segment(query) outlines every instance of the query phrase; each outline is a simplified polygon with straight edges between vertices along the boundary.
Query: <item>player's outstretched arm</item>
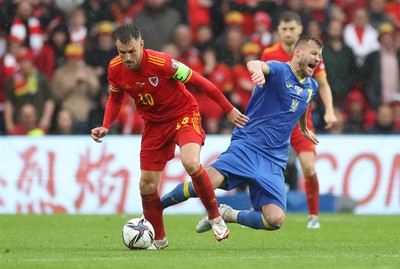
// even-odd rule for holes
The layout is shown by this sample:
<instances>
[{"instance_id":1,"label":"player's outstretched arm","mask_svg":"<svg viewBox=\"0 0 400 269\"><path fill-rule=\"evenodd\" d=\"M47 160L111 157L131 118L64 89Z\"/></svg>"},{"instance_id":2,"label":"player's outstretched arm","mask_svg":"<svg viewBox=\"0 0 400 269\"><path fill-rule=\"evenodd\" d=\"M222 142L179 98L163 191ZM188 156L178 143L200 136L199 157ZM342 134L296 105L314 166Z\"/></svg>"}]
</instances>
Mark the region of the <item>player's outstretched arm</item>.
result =
<instances>
[{"instance_id":1,"label":"player's outstretched arm","mask_svg":"<svg viewBox=\"0 0 400 269\"><path fill-rule=\"evenodd\" d=\"M200 88L209 97L220 105L227 115L229 121L235 126L239 128L243 128L243 126L248 122L248 117L243 114L238 110L231 104L220 90L211 82L202 76L198 72L192 71L193 73L190 79L187 83L192 85L192 86Z\"/></svg>"},{"instance_id":2,"label":"player's outstretched arm","mask_svg":"<svg viewBox=\"0 0 400 269\"><path fill-rule=\"evenodd\" d=\"M91 136L96 142L101 143L101 138L102 138L108 134L112 124L116 118L121 108L123 96L124 96L122 91L119 91L111 90L106 104L104 117L102 126L101 127L97 127L91 130Z\"/></svg>"}]
</instances>

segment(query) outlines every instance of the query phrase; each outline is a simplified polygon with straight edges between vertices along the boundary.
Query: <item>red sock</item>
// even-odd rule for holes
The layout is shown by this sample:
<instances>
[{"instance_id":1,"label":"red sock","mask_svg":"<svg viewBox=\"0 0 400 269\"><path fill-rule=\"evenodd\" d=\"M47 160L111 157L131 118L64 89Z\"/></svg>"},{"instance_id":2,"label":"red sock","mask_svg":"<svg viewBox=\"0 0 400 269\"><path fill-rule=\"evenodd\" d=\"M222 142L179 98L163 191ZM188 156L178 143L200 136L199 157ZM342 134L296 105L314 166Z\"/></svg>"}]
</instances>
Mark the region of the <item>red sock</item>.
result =
<instances>
[{"instance_id":1,"label":"red sock","mask_svg":"<svg viewBox=\"0 0 400 269\"><path fill-rule=\"evenodd\" d=\"M318 179L316 174L312 175L314 176L305 176L305 188L309 213L311 215L318 215L319 205L319 186Z\"/></svg>"},{"instance_id":2,"label":"red sock","mask_svg":"<svg viewBox=\"0 0 400 269\"><path fill-rule=\"evenodd\" d=\"M192 181L195 190L202 202L204 206L207 211L209 219L213 219L220 216L218 209L218 205L214 190L209 176L208 174L202 166L194 173L190 174Z\"/></svg>"},{"instance_id":3,"label":"red sock","mask_svg":"<svg viewBox=\"0 0 400 269\"><path fill-rule=\"evenodd\" d=\"M155 193L149 195L145 195L141 194L143 211L143 214L146 220L147 220L153 225L155 232L155 240L159 240L164 238L166 236L164 228L163 218L162 213L163 213L163 209L158 192L157 190Z\"/></svg>"}]
</instances>

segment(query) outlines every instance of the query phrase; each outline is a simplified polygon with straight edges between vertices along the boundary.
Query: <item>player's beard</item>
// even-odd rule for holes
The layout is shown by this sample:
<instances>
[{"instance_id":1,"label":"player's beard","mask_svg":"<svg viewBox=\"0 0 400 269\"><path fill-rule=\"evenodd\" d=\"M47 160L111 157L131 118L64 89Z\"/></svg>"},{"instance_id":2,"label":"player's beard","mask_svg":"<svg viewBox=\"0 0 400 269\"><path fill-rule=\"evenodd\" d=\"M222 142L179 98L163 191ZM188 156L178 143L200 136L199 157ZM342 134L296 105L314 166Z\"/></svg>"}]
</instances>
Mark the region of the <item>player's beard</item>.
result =
<instances>
[{"instance_id":1,"label":"player's beard","mask_svg":"<svg viewBox=\"0 0 400 269\"><path fill-rule=\"evenodd\" d=\"M311 77L313 74L315 70L315 69L316 68L312 69L308 66L310 64L308 60L307 62L307 59L300 59L299 63L300 71L301 74L299 74L302 78L307 77Z\"/></svg>"},{"instance_id":2,"label":"player's beard","mask_svg":"<svg viewBox=\"0 0 400 269\"><path fill-rule=\"evenodd\" d=\"M124 62L124 64L127 69L134 70L138 70L139 67L138 64L133 61L126 61L128 62Z\"/></svg>"}]
</instances>

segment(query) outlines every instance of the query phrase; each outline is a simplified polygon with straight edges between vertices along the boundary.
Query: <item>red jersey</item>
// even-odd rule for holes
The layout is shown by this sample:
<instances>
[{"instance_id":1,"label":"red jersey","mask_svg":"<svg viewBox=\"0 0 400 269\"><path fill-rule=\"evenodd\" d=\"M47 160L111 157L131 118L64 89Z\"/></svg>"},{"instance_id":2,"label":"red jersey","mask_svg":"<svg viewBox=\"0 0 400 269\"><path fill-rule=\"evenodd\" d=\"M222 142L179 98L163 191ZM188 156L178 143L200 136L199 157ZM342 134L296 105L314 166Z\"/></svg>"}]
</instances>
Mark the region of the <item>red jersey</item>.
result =
<instances>
[{"instance_id":1,"label":"red jersey","mask_svg":"<svg viewBox=\"0 0 400 269\"><path fill-rule=\"evenodd\" d=\"M125 92L133 98L137 109L144 120L158 123L171 121L178 118L183 114L200 109L194 97L187 90L184 84L176 76L177 71L179 64L177 61L167 54L147 49L143 49L143 57L140 65L139 70L131 70L126 68L122 62L121 58L117 56L110 61L108 69L108 78L111 91L122 94ZM189 68L187 76L184 82L189 80L193 71Z\"/></svg>"}]
</instances>

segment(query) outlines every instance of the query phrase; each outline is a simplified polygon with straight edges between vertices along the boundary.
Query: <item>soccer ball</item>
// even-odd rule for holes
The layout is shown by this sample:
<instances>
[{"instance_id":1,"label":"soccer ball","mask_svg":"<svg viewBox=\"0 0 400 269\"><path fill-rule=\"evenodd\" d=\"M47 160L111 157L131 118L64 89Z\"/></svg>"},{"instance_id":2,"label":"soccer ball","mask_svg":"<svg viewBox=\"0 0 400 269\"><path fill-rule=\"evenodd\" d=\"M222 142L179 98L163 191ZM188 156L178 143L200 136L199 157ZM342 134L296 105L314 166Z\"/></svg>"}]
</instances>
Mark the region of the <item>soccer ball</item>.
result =
<instances>
[{"instance_id":1,"label":"soccer ball","mask_svg":"<svg viewBox=\"0 0 400 269\"><path fill-rule=\"evenodd\" d=\"M140 249L145 249L149 247L153 243L155 235L154 229L151 223L142 217L143 218L134 218L126 222L123 227L122 232L122 238L123 242L128 248L133 250Z\"/></svg>"}]
</instances>

